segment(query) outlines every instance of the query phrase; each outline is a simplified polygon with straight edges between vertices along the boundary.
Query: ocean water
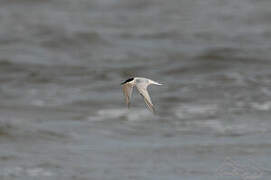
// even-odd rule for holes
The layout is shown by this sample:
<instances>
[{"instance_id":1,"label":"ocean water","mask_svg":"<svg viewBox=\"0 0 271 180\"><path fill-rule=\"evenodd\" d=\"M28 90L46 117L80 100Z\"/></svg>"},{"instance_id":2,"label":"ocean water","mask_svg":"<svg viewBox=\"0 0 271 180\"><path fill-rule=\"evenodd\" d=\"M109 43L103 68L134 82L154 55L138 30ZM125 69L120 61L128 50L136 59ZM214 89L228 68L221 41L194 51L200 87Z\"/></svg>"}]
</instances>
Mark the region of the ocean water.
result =
<instances>
[{"instance_id":1,"label":"ocean water","mask_svg":"<svg viewBox=\"0 0 271 180\"><path fill-rule=\"evenodd\" d=\"M96 179L101 180L136 180L140 179L153 180L165 179L174 180L184 179L189 180L262 180L271 178L271 45L270 0L195 0L191 1L169 0L135 0L74 0L0 0L0 179L7 180L55 179L76 180ZM154 116L147 110L141 97L134 91L131 108L126 108L120 85L122 81L135 76L148 77L165 85L148 87L157 112Z\"/></svg>"}]
</instances>

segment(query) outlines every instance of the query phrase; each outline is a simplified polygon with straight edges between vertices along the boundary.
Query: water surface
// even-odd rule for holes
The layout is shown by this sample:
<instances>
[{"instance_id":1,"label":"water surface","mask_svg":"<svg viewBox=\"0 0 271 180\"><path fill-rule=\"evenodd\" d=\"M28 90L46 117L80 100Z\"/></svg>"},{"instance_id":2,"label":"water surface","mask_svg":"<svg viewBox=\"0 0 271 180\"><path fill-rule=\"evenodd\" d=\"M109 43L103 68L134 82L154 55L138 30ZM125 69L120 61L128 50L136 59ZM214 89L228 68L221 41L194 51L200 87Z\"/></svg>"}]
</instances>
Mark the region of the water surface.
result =
<instances>
[{"instance_id":1,"label":"water surface","mask_svg":"<svg viewBox=\"0 0 271 180\"><path fill-rule=\"evenodd\" d=\"M0 179L18 179L22 180L37 179L117 179L147 179L151 180L164 179L212 180L225 179L268 179L271 175L270 155L271 151L271 112L271 60L271 39L270 10L271 2L267 0L254 1L250 0L229 1L201 0L187 1L171 0L167 1L157 0L143 1L109 0L77 1L67 0L49 1L35 0L11 1L1 0L0 14ZM126 108L120 85L123 80L135 76L147 77L165 84L164 86L153 86L149 89L158 114L154 116L146 108L140 96L134 92L131 110Z\"/></svg>"}]
</instances>

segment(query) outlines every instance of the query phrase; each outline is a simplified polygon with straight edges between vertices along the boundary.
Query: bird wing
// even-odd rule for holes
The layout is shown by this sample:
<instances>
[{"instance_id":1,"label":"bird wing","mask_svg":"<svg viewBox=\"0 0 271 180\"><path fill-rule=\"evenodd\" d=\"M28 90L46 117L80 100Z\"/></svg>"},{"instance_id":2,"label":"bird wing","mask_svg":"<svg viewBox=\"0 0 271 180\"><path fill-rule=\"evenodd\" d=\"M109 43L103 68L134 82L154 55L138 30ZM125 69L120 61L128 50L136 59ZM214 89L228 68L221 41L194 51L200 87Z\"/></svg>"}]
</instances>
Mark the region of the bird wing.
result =
<instances>
[{"instance_id":1,"label":"bird wing","mask_svg":"<svg viewBox=\"0 0 271 180\"><path fill-rule=\"evenodd\" d=\"M136 85L137 89L142 96L149 110L154 113L155 112L154 105L153 105L149 94L147 90L148 84L144 83L139 83L137 84Z\"/></svg>"},{"instance_id":2,"label":"bird wing","mask_svg":"<svg viewBox=\"0 0 271 180\"><path fill-rule=\"evenodd\" d=\"M130 100L132 93L133 89L133 85L129 83L125 83L127 84L122 85L123 92L125 97L125 98L126 103L129 109L130 106Z\"/></svg>"}]
</instances>

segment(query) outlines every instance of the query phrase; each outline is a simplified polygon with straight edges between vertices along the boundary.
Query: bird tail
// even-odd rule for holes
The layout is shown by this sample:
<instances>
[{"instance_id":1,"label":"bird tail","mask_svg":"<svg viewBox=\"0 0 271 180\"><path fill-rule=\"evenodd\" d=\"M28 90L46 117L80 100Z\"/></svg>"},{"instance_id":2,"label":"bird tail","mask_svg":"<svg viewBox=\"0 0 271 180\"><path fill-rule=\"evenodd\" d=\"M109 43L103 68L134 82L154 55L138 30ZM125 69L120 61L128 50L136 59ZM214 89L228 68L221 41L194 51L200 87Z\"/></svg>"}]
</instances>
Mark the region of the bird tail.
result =
<instances>
[{"instance_id":1,"label":"bird tail","mask_svg":"<svg viewBox=\"0 0 271 180\"><path fill-rule=\"evenodd\" d=\"M152 84L159 85L164 85L155 81L151 81Z\"/></svg>"}]
</instances>

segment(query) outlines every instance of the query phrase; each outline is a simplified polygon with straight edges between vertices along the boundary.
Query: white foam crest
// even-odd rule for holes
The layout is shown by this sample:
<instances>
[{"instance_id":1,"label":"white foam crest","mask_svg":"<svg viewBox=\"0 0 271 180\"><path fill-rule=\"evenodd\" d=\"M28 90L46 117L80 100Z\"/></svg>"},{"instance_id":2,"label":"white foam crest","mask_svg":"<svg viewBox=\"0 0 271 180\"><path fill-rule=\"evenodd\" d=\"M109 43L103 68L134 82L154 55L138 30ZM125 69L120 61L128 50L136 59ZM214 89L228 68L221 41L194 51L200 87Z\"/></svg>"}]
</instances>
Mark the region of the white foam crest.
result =
<instances>
[{"instance_id":1,"label":"white foam crest","mask_svg":"<svg viewBox=\"0 0 271 180\"><path fill-rule=\"evenodd\" d=\"M234 123L234 125L231 123L226 123L221 120L198 120L194 121L187 121L186 124L193 127L193 126L199 128L208 128L214 132L217 133L225 135L243 135L249 133L260 132L262 133L268 131L268 129L264 124L260 124L256 126L255 125L253 122L246 122L238 123Z\"/></svg>"},{"instance_id":2,"label":"white foam crest","mask_svg":"<svg viewBox=\"0 0 271 180\"><path fill-rule=\"evenodd\" d=\"M42 168L34 168L32 169L27 169L26 172L29 176L33 177L44 176L51 176L54 174L50 172L45 170Z\"/></svg>"},{"instance_id":3,"label":"white foam crest","mask_svg":"<svg viewBox=\"0 0 271 180\"><path fill-rule=\"evenodd\" d=\"M260 111L269 111L271 108L271 101L267 101L269 102L259 103L254 102L250 104L252 108L253 108Z\"/></svg>"},{"instance_id":4,"label":"white foam crest","mask_svg":"<svg viewBox=\"0 0 271 180\"><path fill-rule=\"evenodd\" d=\"M178 118L183 119L191 119L199 117L207 117L212 116L216 114L218 110L218 106L215 104L206 104L202 105L182 105L175 109L175 114Z\"/></svg>"},{"instance_id":5,"label":"white foam crest","mask_svg":"<svg viewBox=\"0 0 271 180\"><path fill-rule=\"evenodd\" d=\"M132 121L149 120L154 118L153 114L147 110L143 109L127 109L124 108L120 109L105 109L97 111L97 112L95 115L91 116L88 117L88 120L93 121L100 121L114 119L127 119L128 121Z\"/></svg>"},{"instance_id":6,"label":"white foam crest","mask_svg":"<svg viewBox=\"0 0 271 180\"><path fill-rule=\"evenodd\" d=\"M196 121L188 121L187 120L186 125L202 128L209 128L215 131L215 132L224 133L227 127L226 127L222 124L223 123L217 120L198 120Z\"/></svg>"},{"instance_id":7,"label":"white foam crest","mask_svg":"<svg viewBox=\"0 0 271 180\"><path fill-rule=\"evenodd\" d=\"M0 171L0 175L5 176L21 176L38 177L44 176L48 177L53 176L53 173L42 168L31 168L15 167L12 167L8 168L4 168Z\"/></svg>"}]
</instances>

